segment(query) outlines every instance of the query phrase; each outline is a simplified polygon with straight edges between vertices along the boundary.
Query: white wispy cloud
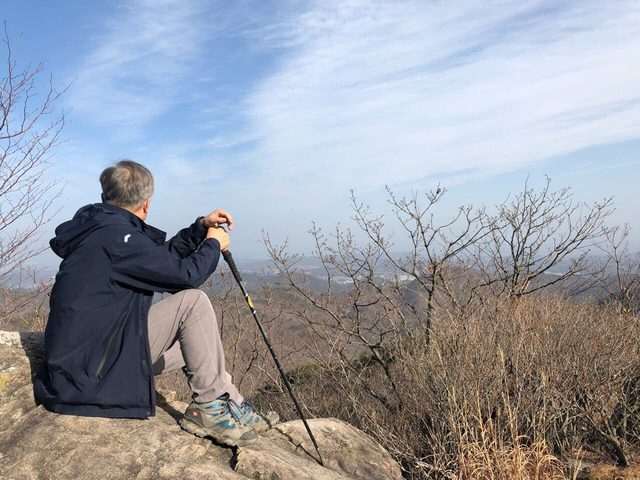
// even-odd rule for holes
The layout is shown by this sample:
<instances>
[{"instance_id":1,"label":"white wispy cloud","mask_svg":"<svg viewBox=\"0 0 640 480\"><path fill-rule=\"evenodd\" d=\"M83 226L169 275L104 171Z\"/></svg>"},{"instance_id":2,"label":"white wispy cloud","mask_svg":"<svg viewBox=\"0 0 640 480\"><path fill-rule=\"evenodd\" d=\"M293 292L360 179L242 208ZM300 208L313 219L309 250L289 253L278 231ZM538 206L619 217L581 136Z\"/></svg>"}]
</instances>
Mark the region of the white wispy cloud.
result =
<instances>
[{"instance_id":1,"label":"white wispy cloud","mask_svg":"<svg viewBox=\"0 0 640 480\"><path fill-rule=\"evenodd\" d=\"M75 149L65 151L65 171L73 170L74 202L95 201L96 194L85 193L89 184L98 189L96 175L107 162L125 156L149 165L158 179L153 222L166 229L211 208L230 208L239 220L234 234L245 240L238 248L256 249L261 229L294 234L306 230L311 218L332 224L336 218L348 218L348 190L382 199L385 183L399 189L443 183L478 188L477 178L522 169L587 147L640 138L640 4L636 1L444 1L419 0L411 1L319 0L315 2L216 2L167 0L125 0L90 43L92 50L78 68L78 78L68 96L74 125L86 124ZM596 175L601 166L593 165L583 176ZM171 114L186 115L191 122L173 119ZM611 158L611 164L625 169L626 163Z\"/></svg>"},{"instance_id":2,"label":"white wispy cloud","mask_svg":"<svg viewBox=\"0 0 640 480\"><path fill-rule=\"evenodd\" d=\"M247 98L243 112L249 124L245 136L258 139L257 148L247 155L253 157L265 183L275 188L296 190L307 195L347 189L377 189L386 184L419 184L460 172L467 178L512 170L593 145L640 137L640 41L640 5L636 2L544 2L540 1L448 2L419 2L321 1L287 21L265 27L262 48L282 48L285 52L278 67Z\"/></svg>"},{"instance_id":3,"label":"white wispy cloud","mask_svg":"<svg viewBox=\"0 0 640 480\"><path fill-rule=\"evenodd\" d=\"M142 127L188 96L188 89L181 83L194 73L193 62L201 51L204 34L202 26L200 2L185 2L178 0L134 0L122 4L119 13L105 24L103 32L89 41L94 45L93 51L78 69L78 75L70 96L70 103L75 113L90 121L111 128L117 135L135 139Z\"/></svg>"}]
</instances>

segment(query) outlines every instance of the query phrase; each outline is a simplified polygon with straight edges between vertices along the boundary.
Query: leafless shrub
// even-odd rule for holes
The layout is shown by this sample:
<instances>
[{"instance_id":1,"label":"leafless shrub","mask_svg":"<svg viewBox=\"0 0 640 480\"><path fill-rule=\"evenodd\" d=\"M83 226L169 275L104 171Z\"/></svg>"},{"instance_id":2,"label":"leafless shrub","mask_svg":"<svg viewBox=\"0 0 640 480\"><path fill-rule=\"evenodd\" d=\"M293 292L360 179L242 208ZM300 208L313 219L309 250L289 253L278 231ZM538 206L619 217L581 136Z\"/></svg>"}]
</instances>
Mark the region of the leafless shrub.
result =
<instances>
[{"instance_id":1,"label":"leafless shrub","mask_svg":"<svg viewBox=\"0 0 640 480\"><path fill-rule=\"evenodd\" d=\"M599 246L604 258L595 266L593 277L598 288L605 292L608 301L616 302L624 313L636 312L640 306L640 252L633 252L629 246L630 228L627 224L623 226L617 226L607 229L605 235L605 241Z\"/></svg>"},{"instance_id":2,"label":"leafless shrub","mask_svg":"<svg viewBox=\"0 0 640 480\"><path fill-rule=\"evenodd\" d=\"M40 78L44 72L43 64L20 68L13 56L6 25L2 42L6 53L5 67L0 78L0 286L7 288L9 283L15 286L16 278L29 260L44 250L37 240L42 226L51 218L53 202L60 192L57 183L46 178L54 148L59 144L59 138L64 122L64 115L55 111L55 104L66 89L56 90L50 79L43 93L38 93ZM8 315L7 311L0 311L0 317Z\"/></svg>"},{"instance_id":3,"label":"leafless shrub","mask_svg":"<svg viewBox=\"0 0 640 480\"><path fill-rule=\"evenodd\" d=\"M387 382L385 369L369 358L353 356L348 366L345 360L320 349L313 365L297 369L295 387L299 396L315 415L340 417L373 434L400 462L411 478L561 478L559 460L582 448L597 450L609 455L621 464L628 462L629 445L638 445L638 438L620 428L620 411L627 411L626 427L638 424L637 397L630 398L627 383L638 369L639 357L635 339L640 332L637 317L631 323L628 316L594 304L576 304L564 298L536 296L513 307L507 303L498 308L486 308L464 322L451 318L435 317L431 343L397 342L390 349L394 359L388 366L402 400L401 407L391 408L368 390L381 391ZM296 417L285 396L263 393L257 397L262 405L278 408L291 418ZM476 468L495 469L496 477L468 476L472 463ZM524 474L533 464L539 471L539 476ZM497 472L501 461L504 467L502 477ZM493 458L492 463L481 465L483 459ZM522 474L514 474L517 464ZM544 470L557 472L543 475Z\"/></svg>"},{"instance_id":4,"label":"leafless shrub","mask_svg":"<svg viewBox=\"0 0 640 480\"><path fill-rule=\"evenodd\" d=\"M474 209L471 205L460 207L455 215L440 222L435 219L434 209L445 193L445 189L438 187L435 191L426 193L426 203L422 203L416 192L408 198L397 197L389 188L388 193L394 215L401 230L410 239L410 250L404 255L399 256L393 253L394 245L384 231L383 217L372 215L370 209L357 201L352 193L352 205L357 226L367 235L371 243L360 249L361 263L371 263L371 268L378 264L369 262L372 257L385 259L396 276L400 275L413 281L425 299L424 309L419 315L423 322L423 328L428 336L438 293L443 292L457 307L461 298L459 291L453 294L452 290L456 277L454 273L456 266L458 271L466 273L466 256L469 249L485 239L496 229L495 221L488 216L484 209ZM332 252L325 244L318 244L317 255L323 256L322 250L329 251L333 259L337 253L345 265L350 259L351 252L356 249L351 242L344 242L344 238L338 233L336 252ZM467 296L465 305L472 301L473 296ZM415 307L414 302L405 302L409 305ZM317 229L312 234L317 238ZM370 267L369 272L370 276L374 273ZM342 273L351 274L347 271Z\"/></svg>"},{"instance_id":5,"label":"leafless shrub","mask_svg":"<svg viewBox=\"0 0 640 480\"><path fill-rule=\"evenodd\" d=\"M512 199L506 201L498 207L498 213L493 217L495 226L487 240L477 244L476 267L483 279L483 284L491 287L494 296L520 297L555 286L561 286L575 294L590 287L592 280L588 270L590 253L604 240L606 230L604 222L612 211L612 198L589 205L574 202L570 188L563 188L555 191L551 189L551 180L547 177L545 185L538 192L526 183L523 190Z\"/></svg>"},{"instance_id":6,"label":"leafless shrub","mask_svg":"<svg viewBox=\"0 0 640 480\"><path fill-rule=\"evenodd\" d=\"M37 270L22 268L17 281L9 286L0 286L0 328L12 331L44 331L49 311L49 297L52 285L48 282L39 282L36 276Z\"/></svg>"},{"instance_id":7,"label":"leafless shrub","mask_svg":"<svg viewBox=\"0 0 640 480\"><path fill-rule=\"evenodd\" d=\"M504 465L485 478L560 478L559 459L587 446L611 456L619 465L627 465L629 446L637 443L638 408L637 375L640 357L635 339L638 333L637 318L621 315L616 309L590 302L578 303L562 297L593 285L593 278L586 278L589 250L602 245L607 233L603 223L611 211L610 199L593 205L575 205L568 189L552 191L548 180L540 193L528 187L512 201L499 206L497 215L490 215L483 209L461 208L454 217L438 223L434 210L444 191L440 189L427 195L424 208L416 194L406 200L389 193L394 216L409 239L410 251L398 255L384 230L384 219L353 199L354 218L367 240L359 243L352 231L338 228L328 236L314 225L311 231L327 283L320 291L301 266L302 257L289 253L287 245L274 245L266 235L265 244L287 290L285 314L295 317L310 332L305 344L314 361L295 370L297 392L314 414L341 417L373 434L397 457L409 475L419 478L464 478L471 457L502 459ZM262 391L257 399L294 415L280 397Z\"/></svg>"}]
</instances>

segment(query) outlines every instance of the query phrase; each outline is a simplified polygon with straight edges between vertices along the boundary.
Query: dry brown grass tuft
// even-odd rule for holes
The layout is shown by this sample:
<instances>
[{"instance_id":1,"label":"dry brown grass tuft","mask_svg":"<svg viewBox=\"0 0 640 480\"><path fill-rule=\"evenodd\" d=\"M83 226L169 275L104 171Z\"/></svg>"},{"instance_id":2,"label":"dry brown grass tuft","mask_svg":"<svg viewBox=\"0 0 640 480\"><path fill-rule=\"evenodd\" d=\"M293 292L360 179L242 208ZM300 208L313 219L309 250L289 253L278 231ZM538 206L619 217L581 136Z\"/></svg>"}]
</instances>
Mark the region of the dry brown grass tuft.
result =
<instances>
[{"instance_id":1,"label":"dry brown grass tuft","mask_svg":"<svg viewBox=\"0 0 640 480\"><path fill-rule=\"evenodd\" d=\"M496 440L488 440L482 444L475 443L463 445L460 454L457 478L461 480L563 480L567 479L566 467L563 462L553 455L546 444L542 442L528 444L520 440L509 446L501 446Z\"/></svg>"}]
</instances>

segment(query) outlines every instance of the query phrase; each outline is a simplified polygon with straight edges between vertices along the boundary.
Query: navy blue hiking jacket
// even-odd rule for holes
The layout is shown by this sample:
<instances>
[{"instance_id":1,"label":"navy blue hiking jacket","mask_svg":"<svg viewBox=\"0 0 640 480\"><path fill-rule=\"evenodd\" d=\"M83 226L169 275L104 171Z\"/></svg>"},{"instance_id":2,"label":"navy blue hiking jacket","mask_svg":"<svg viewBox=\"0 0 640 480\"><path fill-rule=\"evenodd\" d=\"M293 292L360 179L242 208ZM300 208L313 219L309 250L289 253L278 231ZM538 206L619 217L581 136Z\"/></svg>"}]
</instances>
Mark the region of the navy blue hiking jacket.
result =
<instances>
[{"instance_id":1,"label":"navy blue hiking jacket","mask_svg":"<svg viewBox=\"0 0 640 480\"><path fill-rule=\"evenodd\" d=\"M63 259L51 293L49 317L45 332L45 362L34 381L35 398L49 410L66 414L120 418L146 418L155 414L155 390L148 338L148 314L154 292L176 292L190 288L198 288L215 271L220 255L220 243L214 239L206 239L206 230L199 219L167 242L165 233L148 225L130 212L114 205L99 203L80 208L72 219L58 226L50 245L54 252Z\"/></svg>"}]
</instances>

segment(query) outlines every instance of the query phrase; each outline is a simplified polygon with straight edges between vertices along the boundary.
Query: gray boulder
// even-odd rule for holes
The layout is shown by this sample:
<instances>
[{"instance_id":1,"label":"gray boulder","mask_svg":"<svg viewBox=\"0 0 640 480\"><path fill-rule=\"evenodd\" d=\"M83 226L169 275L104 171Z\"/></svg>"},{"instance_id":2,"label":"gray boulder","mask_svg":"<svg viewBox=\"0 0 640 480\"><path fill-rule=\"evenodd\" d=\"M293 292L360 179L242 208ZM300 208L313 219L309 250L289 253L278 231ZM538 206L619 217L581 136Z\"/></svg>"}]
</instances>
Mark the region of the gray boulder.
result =
<instances>
[{"instance_id":1,"label":"gray boulder","mask_svg":"<svg viewBox=\"0 0 640 480\"><path fill-rule=\"evenodd\" d=\"M187 406L183 403L176 401L168 391L159 396L157 415L147 420L120 420L52 414L34 403L31 378L42 359L42 335L0 331L0 479L267 479L271 480L374 479L402 479L400 469L387 452L370 437L348 424L336 419L311 419L310 425L320 445L325 465L321 467L313 458L314 451L300 420L281 424L247 447L235 449L221 447L205 439L200 439L181 430L176 421Z\"/></svg>"}]
</instances>

